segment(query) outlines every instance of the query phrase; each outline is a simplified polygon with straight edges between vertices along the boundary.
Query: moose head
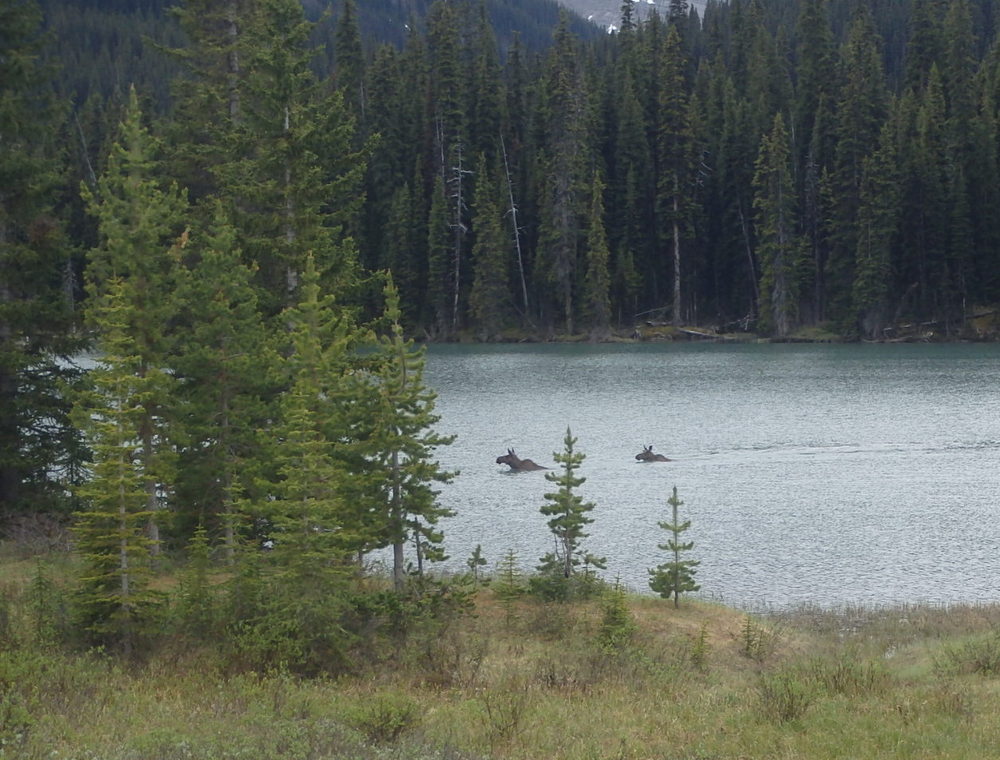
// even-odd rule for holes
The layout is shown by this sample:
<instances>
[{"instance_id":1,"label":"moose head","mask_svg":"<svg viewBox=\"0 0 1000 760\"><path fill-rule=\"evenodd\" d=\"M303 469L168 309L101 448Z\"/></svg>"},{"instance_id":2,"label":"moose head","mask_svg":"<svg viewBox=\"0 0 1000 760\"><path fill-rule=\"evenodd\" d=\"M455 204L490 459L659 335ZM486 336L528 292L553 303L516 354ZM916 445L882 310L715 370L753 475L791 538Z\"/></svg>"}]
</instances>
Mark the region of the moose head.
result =
<instances>
[{"instance_id":1,"label":"moose head","mask_svg":"<svg viewBox=\"0 0 1000 760\"><path fill-rule=\"evenodd\" d=\"M653 453L651 445L644 447L642 452L634 456L636 460L642 462L666 462L673 461L660 454Z\"/></svg>"},{"instance_id":2,"label":"moose head","mask_svg":"<svg viewBox=\"0 0 1000 760\"><path fill-rule=\"evenodd\" d=\"M512 472L522 472L549 469L540 465L529 459L522 459L518 457L512 448L508 448L507 454L497 457L496 464L507 464Z\"/></svg>"}]
</instances>

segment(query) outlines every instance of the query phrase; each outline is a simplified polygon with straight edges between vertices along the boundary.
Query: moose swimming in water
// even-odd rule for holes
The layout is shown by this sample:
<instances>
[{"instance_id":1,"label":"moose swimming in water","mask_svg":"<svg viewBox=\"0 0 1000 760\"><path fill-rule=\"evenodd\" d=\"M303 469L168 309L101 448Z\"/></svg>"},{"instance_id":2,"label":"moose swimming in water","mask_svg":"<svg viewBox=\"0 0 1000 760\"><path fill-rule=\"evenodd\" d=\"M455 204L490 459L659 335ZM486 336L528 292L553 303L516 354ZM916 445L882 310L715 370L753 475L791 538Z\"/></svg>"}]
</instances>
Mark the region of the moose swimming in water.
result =
<instances>
[{"instance_id":1,"label":"moose swimming in water","mask_svg":"<svg viewBox=\"0 0 1000 760\"><path fill-rule=\"evenodd\" d=\"M547 468L536 463L530 459L522 459L517 456L512 448L508 448L507 454L501 456L496 459L497 464L508 464L511 472L522 472L542 470L546 470Z\"/></svg>"},{"instance_id":2,"label":"moose swimming in water","mask_svg":"<svg viewBox=\"0 0 1000 760\"><path fill-rule=\"evenodd\" d=\"M639 454L635 455L635 459L641 462L668 462L673 461L661 454L654 454L652 450L652 445L643 448L643 451Z\"/></svg>"}]
</instances>

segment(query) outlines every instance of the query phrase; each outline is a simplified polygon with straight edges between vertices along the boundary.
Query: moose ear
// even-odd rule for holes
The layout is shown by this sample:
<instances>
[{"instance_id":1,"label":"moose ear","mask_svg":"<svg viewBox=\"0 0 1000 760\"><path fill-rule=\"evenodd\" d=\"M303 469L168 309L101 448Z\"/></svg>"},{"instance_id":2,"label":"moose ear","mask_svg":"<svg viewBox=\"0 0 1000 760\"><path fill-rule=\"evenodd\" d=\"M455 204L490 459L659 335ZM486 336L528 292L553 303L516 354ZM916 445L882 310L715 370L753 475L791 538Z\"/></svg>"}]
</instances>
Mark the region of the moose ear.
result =
<instances>
[{"instance_id":1,"label":"moose ear","mask_svg":"<svg viewBox=\"0 0 1000 760\"><path fill-rule=\"evenodd\" d=\"M508 454L510 455L514 455L514 451L513 449L509 447L508 450Z\"/></svg>"}]
</instances>

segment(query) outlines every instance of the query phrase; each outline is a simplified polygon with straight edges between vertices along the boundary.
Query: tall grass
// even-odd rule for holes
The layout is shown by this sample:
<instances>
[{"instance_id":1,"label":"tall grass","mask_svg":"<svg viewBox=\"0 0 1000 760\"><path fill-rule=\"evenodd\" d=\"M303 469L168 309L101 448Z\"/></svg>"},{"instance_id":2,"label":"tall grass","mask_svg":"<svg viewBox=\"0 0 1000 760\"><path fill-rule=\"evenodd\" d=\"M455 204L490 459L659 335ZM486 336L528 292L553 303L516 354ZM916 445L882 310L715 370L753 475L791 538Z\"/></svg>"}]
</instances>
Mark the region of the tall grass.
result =
<instances>
[{"instance_id":1,"label":"tall grass","mask_svg":"<svg viewBox=\"0 0 1000 760\"><path fill-rule=\"evenodd\" d=\"M660 599L632 596L610 602L600 598L568 604L547 604L525 597L498 600L489 589L478 591L474 615L412 631L414 635L391 642L391 651L360 655L349 676L303 678L278 667L262 672L233 670L216 647L184 636L169 639L142 662L125 663L103 652L78 650L58 643L62 636L39 634L38 619L58 618L65 590L60 569L17 560L0 588L3 647L0 651L0 758L87 760L273 760L383 760L570 759L935 757L944 760L993 757L1000 746L1000 639L995 632L1000 608L975 606L944 610L932 607L813 609L750 616L718 605L692 601L677 611Z\"/></svg>"}]
</instances>

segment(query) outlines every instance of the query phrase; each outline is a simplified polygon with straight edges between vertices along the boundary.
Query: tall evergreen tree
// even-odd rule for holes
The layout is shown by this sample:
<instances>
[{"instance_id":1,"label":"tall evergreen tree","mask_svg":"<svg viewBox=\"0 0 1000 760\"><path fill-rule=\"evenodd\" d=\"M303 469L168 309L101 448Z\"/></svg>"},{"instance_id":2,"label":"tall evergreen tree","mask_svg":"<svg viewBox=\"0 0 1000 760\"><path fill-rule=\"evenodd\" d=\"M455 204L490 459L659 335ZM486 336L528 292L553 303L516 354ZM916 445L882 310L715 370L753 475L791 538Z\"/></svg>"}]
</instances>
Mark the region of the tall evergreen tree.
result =
<instances>
[{"instance_id":1,"label":"tall evergreen tree","mask_svg":"<svg viewBox=\"0 0 1000 760\"><path fill-rule=\"evenodd\" d=\"M575 329L575 306L574 290L582 225L580 220L585 189L584 175L588 132L584 78L574 40L569 30L568 18L564 12L555 33L553 48L549 55L546 74L545 131L545 179L538 267L554 291L556 307L560 310L566 332L572 334Z\"/></svg>"},{"instance_id":2,"label":"tall evergreen tree","mask_svg":"<svg viewBox=\"0 0 1000 760\"><path fill-rule=\"evenodd\" d=\"M143 125L137 94L133 87L117 141L95 191L83 188L89 211L98 220L99 245L90 251L87 270L90 311L100 307L111 281L115 281L129 310L127 329L133 344L131 353L138 357L140 374L158 375L166 365L170 337L167 329L179 311L175 293L175 257L171 252L175 244L185 240L188 232L182 230L187 214L186 195L172 184L162 188L155 175L156 142ZM144 412L138 432L142 462L141 471L147 495L146 511L154 515L164 506L174 478L174 448L169 440L174 404L171 377L162 376L152 391L142 395L141 402ZM149 522L154 551L158 551L159 517Z\"/></svg>"},{"instance_id":3,"label":"tall evergreen tree","mask_svg":"<svg viewBox=\"0 0 1000 760\"><path fill-rule=\"evenodd\" d=\"M854 255L857 249L856 224L864 158L874 149L886 112L886 98L885 79L879 49L879 41L868 9L861 6L851 24L841 57L841 89L836 101L836 149L830 176L833 205L827 219L831 247L824 279L827 287L828 317L847 330L854 329L850 303L854 277Z\"/></svg>"},{"instance_id":4,"label":"tall evergreen tree","mask_svg":"<svg viewBox=\"0 0 1000 760\"><path fill-rule=\"evenodd\" d=\"M158 597L150 587L151 559L156 540L144 529L155 516L148 503L149 459L144 449L144 431L147 425L148 398L161 396L169 382L161 369L150 369L138 352L132 325L140 318L137 304L128 296L126 283L116 276L106 283L105 295L88 310L91 324L101 336L98 343L101 359L90 375L92 388L78 397L73 416L93 452L92 478L78 489L85 506L76 516L75 535L83 563L76 600L78 621L95 644L115 646L130 656L144 635L152 631L152 617Z\"/></svg>"},{"instance_id":5,"label":"tall evergreen tree","mask_svg":"<svg viewBox=\"0 0 1000 760\"><path fill-rule=\"evenodd\" d=\"M336 78L338 86L344 93L344 99L353 112L357 120L364 124L366 113L366 102L365 59L358 22L358 12L355 0L344 0L335 34Z\"/></svg>"},{"instance_id":6,"label":"tall evergreen tree","mask_svg":"<svg viewBox=\"0 0 1000 760\"><path fill-rule=\"evenodd\" d=\"M664 249L670 251L672 279L672 323L679 326L682 320L682 239L690 220L693 180L693 141L691 117L684 75L684 59L678 27L675 23L668 31L662 60L661 97L658 118L658 213L662 221L660 229Z\"/></svg>"},{"instance_id":7,"label":"tall evergreen tree","mask_svg":"<svg viewBox=\"0 0 1000 760\"><path fill-rule=\"evenodd\" d=\"M378 340L373 374L360 376L359 428L371 427L364 437L379 504L379 522L385 524L388 543L393 548L393 577L396 590L402 590L405 580L405 544L412 540L416 554L418 571L422 571L425 560L445 559L441 546L443 536L436 526L442 517L452 516L453 512L438 503L435 485L449 482L458 473L444 470L433 458L436 448L453 443L454 436L441 435L432 429L440 417L434 413L436 394L425 386L423 375L425 361L423 349L417 349L403 334L398 294L390 277L384 291L387 333Z\"/></svg>"},{"instance_id":8,"label":"tall evergreen tree","mask_svg":"<svg viewBox=\"0 0 1000 760\"><path fill-rule=\"evenodd\" d=\"M782 337L787 336L795 325L798 315L799 282L802 256L802 245L798 234L791 157L783 118L780 113L775 116L773 129L762 141L754 183L758 254L761 264L760 295L760 327L763 332Z\"/></svg>"},{"instance_id":9,"label":"tall evergreen tree","mask_svg":"<svg viewBox=\"0 0 1000 760\"><path fill-rule=\"evenodd\" d=\"M364 152L354 149L354 123L340 92L326 93L309 67L314 54L308 40L313 26L305 20L302 5L294 0L261 0L243 36L244 64L240 120L236 125L222 165L218 168L222 195L228 200L246 257L256 262L267 294L266 310L273 313L296 301L298 284L307 252L312 252L328 286L340 289L352 283L356 273L356 249L348 234L362 200L358 192L365 168Z\"/></svg>"}]
</instances>

